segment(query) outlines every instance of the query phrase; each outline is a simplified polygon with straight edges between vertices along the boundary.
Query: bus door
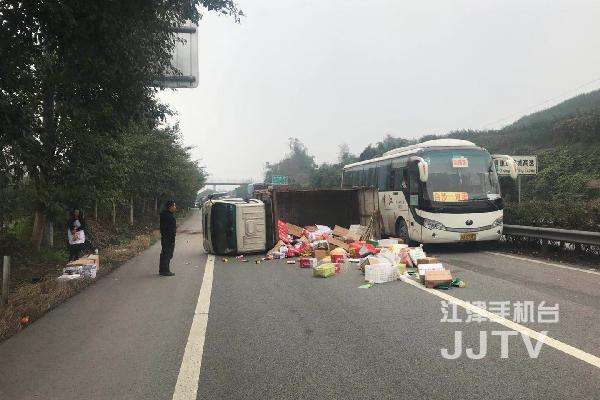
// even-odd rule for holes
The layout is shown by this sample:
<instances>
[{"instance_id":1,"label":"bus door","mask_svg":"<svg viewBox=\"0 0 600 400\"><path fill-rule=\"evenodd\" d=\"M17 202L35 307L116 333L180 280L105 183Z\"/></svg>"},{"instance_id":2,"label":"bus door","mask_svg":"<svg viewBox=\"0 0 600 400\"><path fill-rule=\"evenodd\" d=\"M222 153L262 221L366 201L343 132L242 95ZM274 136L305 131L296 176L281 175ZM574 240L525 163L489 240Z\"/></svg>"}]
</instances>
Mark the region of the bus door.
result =
<instances>
[{"instance_id":1,"label":"bus door","mask_svg":"<svg viewBox=\"0 0 600 400\"><path fill-rule=\"evenodd\" d=\"M393 185L394 173L391 167L391 163L388 161L379 164L378 168L379 174L379 202L381 214L383 233L388 234L393 234L394 230L395 216L394 218L395 202L392 190Z\"/></svg>"},{"instance_id":2,"label":"bus door","mask_svg":"<svg viewBox=\"0 0 600 400\"><path fill-rule=\"evenodd\" d=\"M420 186L418 166L416 162L409 162L407 170L407 180L408 186L407 190L408 194L408 202L409 208L407 225L408 224L409 235L412 240L421 241L422 237L421 225L415 220L416 210L419 205L419 194Z\"/></svg>"}]
</instances>

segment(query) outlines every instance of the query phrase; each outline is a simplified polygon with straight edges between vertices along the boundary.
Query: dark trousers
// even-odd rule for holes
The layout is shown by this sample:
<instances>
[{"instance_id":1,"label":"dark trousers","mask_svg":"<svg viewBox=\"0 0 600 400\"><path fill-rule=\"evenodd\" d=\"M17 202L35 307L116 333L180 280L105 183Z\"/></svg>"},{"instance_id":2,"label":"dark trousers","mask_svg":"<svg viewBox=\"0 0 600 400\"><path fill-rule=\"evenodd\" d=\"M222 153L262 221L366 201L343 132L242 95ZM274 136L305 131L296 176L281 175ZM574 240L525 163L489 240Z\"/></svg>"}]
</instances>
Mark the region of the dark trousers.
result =
<instances>
[{"instance_id":1,"label":"dark trousers","mask_svg":"<svg viewBox=\"0 0 600 400\"><path fill-rule=\"evenodd\" d=\"M80 255L80 254L83 250L84 244L70 244L69 247L69 261L73 261L78 259Z\"/></svg>"},{"instance_id":2,"label":"dark trousers","mask_svg":"<svg viewBox=\"0 0 600 400\"><path fill-rule=\"evenodd\" d=\"M165 273L170 271L170 261L173 256L175 244L175 240L171 238L161 238L161 247L162 245L160 256L159 273Z\"/></svg>"}]
</instances>

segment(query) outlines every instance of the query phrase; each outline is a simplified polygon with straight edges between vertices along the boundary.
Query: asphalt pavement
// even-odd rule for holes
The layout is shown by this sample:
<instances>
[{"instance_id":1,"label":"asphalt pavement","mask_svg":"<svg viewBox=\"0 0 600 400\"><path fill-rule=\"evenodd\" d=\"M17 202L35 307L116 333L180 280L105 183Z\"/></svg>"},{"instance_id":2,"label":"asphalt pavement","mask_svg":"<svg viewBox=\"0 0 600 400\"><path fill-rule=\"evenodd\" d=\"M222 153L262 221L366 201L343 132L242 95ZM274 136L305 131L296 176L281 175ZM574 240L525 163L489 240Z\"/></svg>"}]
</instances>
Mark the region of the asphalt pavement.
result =
<instances>
[{"instance_id":1,"label":"asphalt pavement","mask_svg":"<svg viewBox=\"0 0 600 400\"><path fill-rule=\"evenodd\" d=\"M495 322L466 322L467 314L459 309L460 322L443 322L441 298L399 280L360 290L365 278L354 266L345 267L339 275L326 279L312 277L311 272L281 261L253 263L260 256L249 256L247 264L230 256L228 263L216 258L199 381L197 399L600 399L600 369L558 349L543 345L538 358L530 358L522 336L510 337L507 358L501 358L501 341L492 332L510 330ZM197 213L181 228L173 262L174 278L157 277L159 245L156 245L51 312L18 335L0 344L0 399L172 399L202 283L206 259L201 249L200 220ZM434 252L468 287L443 292L462 300L488 302L496 301L558 304L560 320L555 323L522 322L522 326L539 331L548 331L548 336L595 356L600 356L600 275L517 259L487 252L448 247ZM470 347L479 352L481 335L487 335L487 355L477 361L464 355L454 360L442 358L442 347L454 352L456 331L463 336L462 348Z\"/></svg>"},{"instance_id":2,"label":"asphalt pavement","mask_svg":"<svg viewBox=\"0 0 600 400\"><path fill-rule=\"evenodd\" d=\"M176 247L171 269L177 274L173 277L158 277L160 243L156 244L115 271L47 314L17 335L0 344L0 399L171 399L192 320L202 280L206 258L202 248L202 238L199 232L199 216L195 216L182 225L177 236Z\"/></svg>"}]
</instances>

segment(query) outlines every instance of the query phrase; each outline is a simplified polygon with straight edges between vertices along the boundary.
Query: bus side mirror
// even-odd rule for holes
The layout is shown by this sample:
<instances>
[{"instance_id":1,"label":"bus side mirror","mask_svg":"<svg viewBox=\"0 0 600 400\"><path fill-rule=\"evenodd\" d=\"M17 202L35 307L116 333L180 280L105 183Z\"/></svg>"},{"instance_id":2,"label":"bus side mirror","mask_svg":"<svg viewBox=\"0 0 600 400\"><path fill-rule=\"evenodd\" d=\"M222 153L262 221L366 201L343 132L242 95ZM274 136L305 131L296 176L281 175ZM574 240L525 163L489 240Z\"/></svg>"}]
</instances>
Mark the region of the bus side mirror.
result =
<instances>
[{"instance_id":1,"label":"bus side mirror","mask_svg":"<svg viewBox=\"0 0 600 400\"><path fill-rule=\"evenodd\" d=\"M428 178L428 166L427 162L423 160L419 160L417 166L418 166L419 174L420 181L424 183L427 182Z\"/></svg>"},{"instance_id":2,"label":"bus side mirror","mask_svg":"<svg viewBox=\"0 0 600 400\"><path fill-rule=\"evenodd\" d=\"M516 180L518 176L518 170L516 161L511 157L506 155L493 155L493 160L502 160L507 166L509 170L509 176L514 180Z\"/></svg>"}]
</instances>

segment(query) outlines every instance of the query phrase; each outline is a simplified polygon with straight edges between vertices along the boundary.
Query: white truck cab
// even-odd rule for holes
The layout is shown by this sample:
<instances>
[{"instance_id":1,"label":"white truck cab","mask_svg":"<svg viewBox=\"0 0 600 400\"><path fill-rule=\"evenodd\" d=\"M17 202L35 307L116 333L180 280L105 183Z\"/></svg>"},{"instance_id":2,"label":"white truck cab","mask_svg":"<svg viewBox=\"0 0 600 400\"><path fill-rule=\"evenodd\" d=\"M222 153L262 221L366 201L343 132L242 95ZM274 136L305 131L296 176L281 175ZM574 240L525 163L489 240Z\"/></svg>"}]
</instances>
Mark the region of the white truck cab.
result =
<instances>
[{"instance_id":1,"label":"white truck cab","mask_svg":"<svg viewBox=\"0 0 600 400\"><path fill-rule=\"evenodd\" d=\"M219 255L261 252L266 250L265 204L261 201L256 199L247 199L222 197L217 199L208 199L202 206L202 218L204 239L203 244L206 252Z\"/></svg>"}]
</instances>

